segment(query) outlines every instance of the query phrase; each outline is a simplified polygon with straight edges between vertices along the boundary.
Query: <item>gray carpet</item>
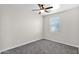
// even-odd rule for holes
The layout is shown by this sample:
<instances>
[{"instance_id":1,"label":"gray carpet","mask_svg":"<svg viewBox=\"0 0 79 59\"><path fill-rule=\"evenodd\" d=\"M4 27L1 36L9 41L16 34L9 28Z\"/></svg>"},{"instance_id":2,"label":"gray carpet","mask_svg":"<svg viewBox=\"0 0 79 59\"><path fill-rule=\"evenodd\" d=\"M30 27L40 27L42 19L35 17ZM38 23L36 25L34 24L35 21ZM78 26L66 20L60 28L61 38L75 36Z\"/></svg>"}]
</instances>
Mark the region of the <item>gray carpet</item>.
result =
<instances>
[{"instance_id":1,"label":"gray carpet","mask_svg":"<svg viewBox=\"0 0 79 59\"><path fill-rule=\"evenodd\" d=\"M43 39L41 40L40 40L27 44L23 46L18 47L13 49L2 52L1 54L77 54L78 52L78 48L66 45L59 43L48 40L44 39Z\"/></svg>"}]
</instances>

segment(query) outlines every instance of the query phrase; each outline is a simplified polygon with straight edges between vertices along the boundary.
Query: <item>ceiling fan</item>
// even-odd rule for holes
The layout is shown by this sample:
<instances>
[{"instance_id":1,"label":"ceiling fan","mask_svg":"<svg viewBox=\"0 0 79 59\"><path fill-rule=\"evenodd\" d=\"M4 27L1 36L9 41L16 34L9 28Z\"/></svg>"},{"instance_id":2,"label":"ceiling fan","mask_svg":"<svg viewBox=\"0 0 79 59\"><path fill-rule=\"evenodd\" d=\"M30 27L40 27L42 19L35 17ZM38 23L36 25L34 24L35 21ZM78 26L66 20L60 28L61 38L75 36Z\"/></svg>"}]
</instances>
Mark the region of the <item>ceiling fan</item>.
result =
<instances>
[{"instance_id":1,"label":"ceiling fan","mask_svg":"<svg viewBox=\"0 0 79 59\"><path fill-rule=\"evenodd\" d=\"M48 7L45 7L45 4L37 4L39 8L40 9L35 9L31 11L39 11L39 15L40 14L44 12L48 13L49 11L46 10L53 8L52 6Z\"/></svg>"}]
</instances>

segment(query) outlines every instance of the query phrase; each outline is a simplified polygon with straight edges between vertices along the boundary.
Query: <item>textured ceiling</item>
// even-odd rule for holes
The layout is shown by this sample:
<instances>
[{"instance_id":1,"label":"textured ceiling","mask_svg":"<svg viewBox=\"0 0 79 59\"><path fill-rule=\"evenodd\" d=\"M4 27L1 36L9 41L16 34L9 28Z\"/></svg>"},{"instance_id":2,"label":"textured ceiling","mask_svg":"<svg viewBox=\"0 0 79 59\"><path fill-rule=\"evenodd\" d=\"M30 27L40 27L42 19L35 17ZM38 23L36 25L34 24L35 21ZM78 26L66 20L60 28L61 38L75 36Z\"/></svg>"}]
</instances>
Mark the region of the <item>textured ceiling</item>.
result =
<instances>
[{"instance_id":1,"label":"textured ceiling","mask_svg":"<svg viewBox=\"0 0 79 59\"><path fill-rule=\"evenodd\" d=\"M25 10L33 14L38 14L38 12L31 11L34 9L39 9L39 8L37 4L14 4L10 5L9 3L9 5L4 4L6 5L1 4L3 5L0 5L0 10L3 9L7 8L7 5L9 9L10 7L11 9L16 8L19 10L22 10L20 9ZM49 13L45 13L39 14L43 16L46 15L53 14L58 12L66 10L77 7L79 6L79 4L62 4L56 5L58 4L54 5L56 4L52 5L54 4L45 4L46 7L51 6L53 5L53 9L51 9L50 8ZM57 10L57 8L58 8L58 9Z\"/></svg>"},{"instance_id":2,"label":"textured ceiling","mask_svg":"<svg viewBox=\"0 0 79 59\"><path fill-rule=\"evenodd\" d=\"M50 10L50 13L44 13L40 15L44 15L42 16L52 14L63 11L74 8L79 6L79 4L59 4L59 6L54 6L53 9Z\"/></svg>"}]
</instances>

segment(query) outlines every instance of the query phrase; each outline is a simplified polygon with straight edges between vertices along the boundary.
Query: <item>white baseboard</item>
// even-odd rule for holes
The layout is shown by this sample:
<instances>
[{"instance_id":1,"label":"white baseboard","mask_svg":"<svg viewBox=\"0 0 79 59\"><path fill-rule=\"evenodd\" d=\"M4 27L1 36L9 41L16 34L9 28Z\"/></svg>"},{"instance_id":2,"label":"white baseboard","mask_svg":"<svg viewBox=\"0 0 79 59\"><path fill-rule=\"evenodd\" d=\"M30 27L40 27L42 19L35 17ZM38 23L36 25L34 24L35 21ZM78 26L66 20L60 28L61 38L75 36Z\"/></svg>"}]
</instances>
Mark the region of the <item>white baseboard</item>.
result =
<instances>
[{"instance_id":1,"label":"white baseboard","mask_svg":"<svg viewBox=\"0 0 79 59\"><path fill-rule=\"evenodd\" d=\"M42 40L40 39L35 39L37 40L28 41L30 42L25 42L21 44L19 44L15 46L8 48L1 50L0 53L1 55L1 52L9 50L20 46L25 45L38 40Z\"/></svg>"},{"instance_id":2,"label":"white baseboard","mask_svg":"<svg viewBox=\"0 0 79 59\"><path fill-rule=\"evenodd\" d=\"M72 44L65 42L59 41L54 39L48 38L43 38L46 39L56 42L60 43L71 46L79 48L79 46L77 45Z\"/></svg>"}]
</instances>

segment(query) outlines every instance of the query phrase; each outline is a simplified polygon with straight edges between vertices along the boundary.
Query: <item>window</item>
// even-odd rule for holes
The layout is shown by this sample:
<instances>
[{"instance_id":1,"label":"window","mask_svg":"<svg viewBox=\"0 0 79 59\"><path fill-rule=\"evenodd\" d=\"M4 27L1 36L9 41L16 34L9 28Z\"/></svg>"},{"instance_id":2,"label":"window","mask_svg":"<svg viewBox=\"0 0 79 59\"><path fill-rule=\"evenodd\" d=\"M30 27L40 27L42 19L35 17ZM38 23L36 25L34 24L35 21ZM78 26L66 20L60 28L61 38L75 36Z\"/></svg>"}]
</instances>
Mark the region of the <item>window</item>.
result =
<instances>
[{"instance_id":1,"label":"window","mask_svg":"<svg viewBox=\"0 0 79 59\"><path fill-rule=\"evenodd\" d=\"M60 18L57 16L53 16L50 20L50 28L52 32L59 32L60 30Z\"/></svg>"}]
</instances>

